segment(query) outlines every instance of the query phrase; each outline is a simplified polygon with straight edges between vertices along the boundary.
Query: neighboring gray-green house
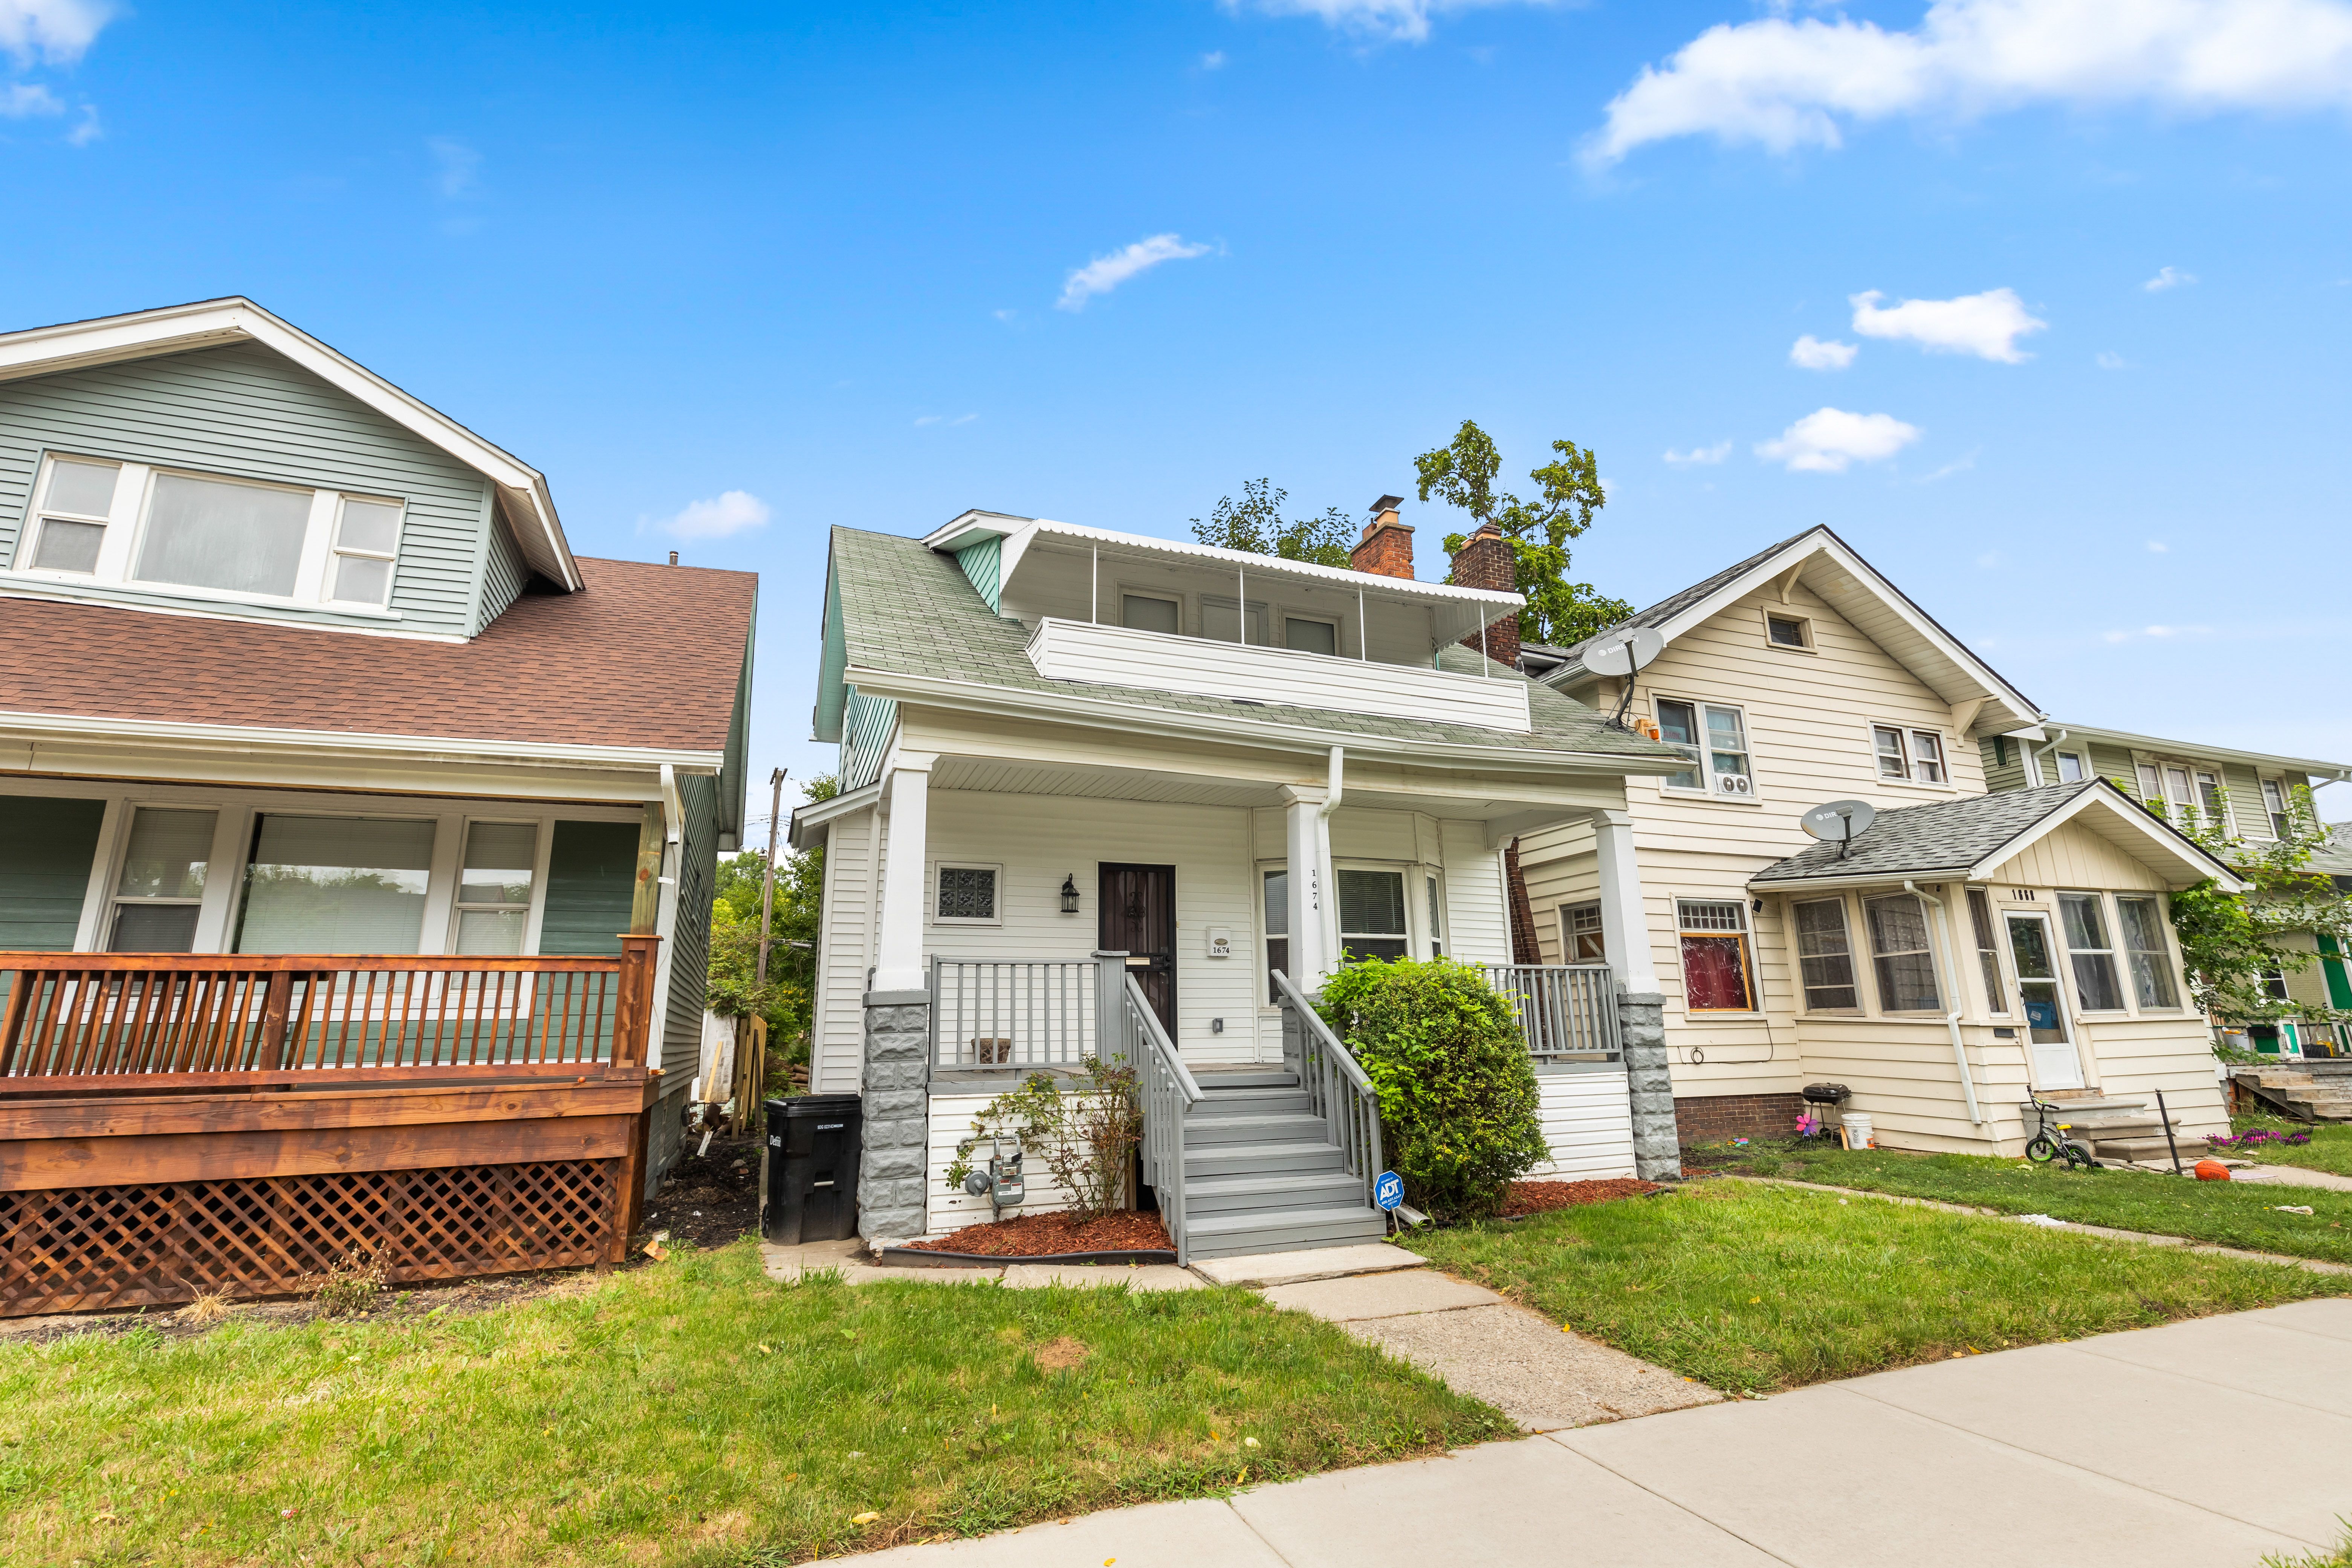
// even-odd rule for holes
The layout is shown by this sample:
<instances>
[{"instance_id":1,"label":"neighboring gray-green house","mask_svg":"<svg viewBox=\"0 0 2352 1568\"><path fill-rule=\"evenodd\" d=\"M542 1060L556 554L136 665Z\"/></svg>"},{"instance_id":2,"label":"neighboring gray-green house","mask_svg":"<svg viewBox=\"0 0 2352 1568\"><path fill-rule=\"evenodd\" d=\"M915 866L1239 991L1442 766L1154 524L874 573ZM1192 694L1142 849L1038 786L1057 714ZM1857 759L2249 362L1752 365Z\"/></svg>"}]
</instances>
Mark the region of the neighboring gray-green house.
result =
<instances>
[{"instance_id":1,"label":"neighboring gray-green house","mask_svg":"<svg viewBox=\"0 0 2352 1568\"><path fill-rule=\"evenodd\" d=\"M667 1108L654 1121L656 1172L677 1146L677 1106L700 1052L708 929L717 857L740 837L756 580L747 574L574 557L541 473L249 300L227 299L0 335L0 951L604 955L646 921L664 941L652 1026ZM636 898L639 870L659 857L657 910Z\"/></svg>"},{"instance_id":2,"label":"neighboring gray-green house","mask_svg":"<svg viewBox=\"0 0 2352 1568\"><path fill-rule=\"evenodd\" d=\"M2256 845L2274 841L2287 831L2293 790L2352 780L2352 764L2172 740L2047 719L2034 728L1979 741L1990 790L2014 790L2097 777L2109 779L2136 798L2162 805L2175 821L2209 821ZM2352 1009L2352 977L2347 972L2348 959L2328 935L2305 932L2289 934L2287 942L2321 955L2311 968L2278 976L2273 987L2279 998L2326 1008ZM2284 1021L2232 1028L2242 1045L2290 1056L2352 1056L2352 1026ZM2352 845L2345 845L2317 856L2309 870L2336 878L2338 888L2352 891Z\"/></svg>"}]
</instances>

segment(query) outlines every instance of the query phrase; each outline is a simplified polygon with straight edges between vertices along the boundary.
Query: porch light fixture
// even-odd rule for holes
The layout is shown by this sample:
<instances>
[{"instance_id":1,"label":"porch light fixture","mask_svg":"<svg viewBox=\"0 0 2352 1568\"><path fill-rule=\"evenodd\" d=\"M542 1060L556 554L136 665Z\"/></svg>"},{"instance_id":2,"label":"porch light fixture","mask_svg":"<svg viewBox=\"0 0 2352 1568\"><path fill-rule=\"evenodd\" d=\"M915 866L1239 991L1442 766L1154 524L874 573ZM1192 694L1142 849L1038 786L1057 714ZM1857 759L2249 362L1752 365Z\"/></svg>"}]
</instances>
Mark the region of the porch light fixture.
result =
<instances>
[{"instance_id":1,"label":"porch light fixture","mask_svg":"<svg viewBox=\"0 0 2352 1568\"><path fill-rule=\"evenodd\" d=\"M1074 873L1067 873L1060 890L1061 909L1065 914L1074 914L1079 911L1079 892L1075 883Z\"/></svg>"}]
</instances>

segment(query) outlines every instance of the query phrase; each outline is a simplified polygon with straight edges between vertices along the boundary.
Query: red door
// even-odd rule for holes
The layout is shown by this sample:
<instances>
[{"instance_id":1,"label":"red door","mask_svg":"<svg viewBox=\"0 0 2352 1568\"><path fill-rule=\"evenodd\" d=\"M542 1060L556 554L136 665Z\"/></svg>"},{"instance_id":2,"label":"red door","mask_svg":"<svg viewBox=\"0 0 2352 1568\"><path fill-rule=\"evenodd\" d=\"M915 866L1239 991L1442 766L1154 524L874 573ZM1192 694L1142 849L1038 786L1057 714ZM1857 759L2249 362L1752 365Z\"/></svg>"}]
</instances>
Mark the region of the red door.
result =
<instances>
[{"instance_id":1,"label":"red door","mask_svg":"<svg viewBox=\"0 0 2352 1568\"><path fill-rule=\"evenodd\" d=\"M1175 868L1168 866L1103 863L1099 868L1099 947L1105 951L1123 951L1129 954L1129 967L1173 1042L1176 1038L1176 1003L1174 891Z\"/></svg>"}]
</instances>

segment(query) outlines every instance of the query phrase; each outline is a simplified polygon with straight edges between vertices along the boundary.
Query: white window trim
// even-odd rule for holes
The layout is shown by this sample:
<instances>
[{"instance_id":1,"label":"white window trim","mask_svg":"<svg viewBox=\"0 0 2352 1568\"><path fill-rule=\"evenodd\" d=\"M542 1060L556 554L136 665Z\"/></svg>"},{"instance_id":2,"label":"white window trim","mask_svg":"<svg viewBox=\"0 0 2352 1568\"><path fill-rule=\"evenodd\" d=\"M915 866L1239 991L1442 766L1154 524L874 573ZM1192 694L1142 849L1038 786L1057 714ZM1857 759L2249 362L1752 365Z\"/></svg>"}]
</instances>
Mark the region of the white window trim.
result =
<instances>
[{"instance_id":1,"label":"white window trim","mask_svg":"<svg viewBox=\"0 0 2352 1568\"><path fill-rule=\"evenodd\" d=\"M926 910L926 923L932 926L995 928L1003 926L1007 889L1003 864L961 859L940 859L932 862L927 880L929 896ZM939 914L942 873L950 869L988 871L993 875L993 914L989 917L950 917Z\"/></svg>"},{"instance_id":2,"label":"white window trim","mask_svg":"<svg viewBox=\"0 0 2352 1568\"><path fill-rule=\"evenodd\" d=\"M1815 640L1811 617L1769 605L1760 606L1764 644L1769 649L1782 653L1800 653L1818 657L1820 651ZM1775 620L1790 621L1799 626L1803 641L1801 645L1791 645L1777 641L1771 637L1770 623Z\"/></svg>"},{"instance_id":3,"label":"white window trim","mask_svg":"<svg viewBox=\"0 0 2352 1568\"><path fill-rule=\"evenodd\" d=\"M1706 783L1699 788L1673 785L1664 774L1657 779L1660 792L1673 798L1688 800L1701 798L1746 805L1762 805L1761 792L1757 785L1756 735L1745 704L1703 699L1654 690L1648 696L1654 723L1659 702L1670 701L1686 704L1694 709L1699 771ZM1707 735L1706 712L1711 708L1733 712L1738 715L1749 770L1746 776L1749 788L1744 793L1722 791L1718 780L1731 775L1718 774L1714 768L1712 750L1706 743Z\"/></svg>"},{"instance_id":4,"label":"white window trim","mask_svg":"<svg viewBox=\"0 0 2352 1568\"><path fill-rule=\"evenodd\" d=\"M2084 1019L2110 1021L2138 1016L2136 990L2124 962L2125 950L2118 945L2122 929L2109 892L2079 888L2055 888L2050 890L2050 910L2053 921L2053 932L2066 965L2061 979L2072 994L2074 1013ZM2087 956L2105 953L2122 1007L2093 1009L2084 1005L2073 961L2078 952ZM2109 945L2103 949L2077 950L2072 947L2064 924L2065 900L2070 897L2088 897L2095 901Z\"/></svg>"},{"instance_id":5,"label":"white window trim","mask_svg":"<svg viewBox=\"0 0 2352 1568\"><path fill-rule=\"evenodd\" d=\"M1334 883L1331 892L1333 930L1343 952L1349 933L1340 929L1341 912L1337 879L1341 870L1375 871L1400 875L1403 880L1403 900L1406 929L1402 934L1408 957L1427 955L1427 941L1425 908L1426 890L1415 885L1413 872L1428 873L1430 868L1420 862L1356 858L1335 858L1332 863ZM1395 940L1397 933L1356 932L1352 934L1375 940Z\"/></svg>"},{"instance_id":6,"label":"white window trim","mask_svg":"<svg viewBox=\"0 0 2352 1568\"><path fill-rule=\"evenodd\" d=\"M1602 957L1596 961L1578 956L1575 950L1577 933L1571 917L1586 910L1592 910L1597 923L1601 920L1601 904L1596 898L1561 903L1557 907L1556 917L1562 963L1570 965L1592 963L1610 963L1611 958L1607 951L1605 925L1596 924L1596 930L1601 937Z\"/></svg>"},{"instance_id":7,"label":"white window trim","mask_svg":"<svg viewBox=\"0 0 2352 1568\"><path fill-rule=\"evenodd\" d=\"M1955 751L1950 734L1936 725L1874 717L1866 720L1865 741L1873 770L1873 784L1877 786L1948 794L1958 794L1954 762ZM1936 737L1944 780L1933 783L1917 778L1919 763L1916 737L1923 734ZM1880 766L1878 731L1893 731L1900 740L1905 773L1900 778L1885 773Z\"/></svg>"},{"instance_id":8,"label":"white window trim","mask_svg":"<svg viewBox=\"0 0 2352 1568\"><path fill-rule=\"evenodd\" d=\"M1787 947L1787 956L1800 1016L1836 1019L1850 1019L1869 1016L1871 987L1863 979L1863 964L1868 960L1858 941L1863 928L1857 918L1857 901L1846 892L1831 892L1809 896L1790 894L1780 912ZM1803 973L1803 955L1797 910L1801 904L1837 902L1843 917L1849 966L1856 1002L1853 1007L1814 1007Z\"/></svg>"},{"instance_id":9,"label":"white window trim","mask_svg":"<svg viewBox=\"0 0 2352 1568\"><path fill-rule=\"evenodd\" d=\"M352 605L378 610L388 609L390 596L396 583L400 546L404 539L407 503L403 499L345 491L334 493L332 536L320 585L321 601L339 606ZM349 505L353 502L390 507L398 514L394 525L392 549L379 552L342 542ZM341 558L346 556L360 559L391 562L393 570L387 574L383 603L333 597Z\"/></svg>"},{"instance_id":10,"label":"white window trim","mask_svg":"<svg viewBox=\"0 0 2352 1568\"><path fill-rule=\"evenodd\" d=\"M518 906L503 903L468 903L462 900L465 847L472 827L478 824L530 826L535 834L530 897L520 908L525 918L522 953L535 953L552 835L548 826L537 818L492 815L468 815L458 823L456 835L457 858L450 884L444 952L456 954L463 914L469 911L502 911L515 910ZM436 858L437 862L441 846L436 833Z\"/></svg>"},{"instance_id":11,"label":"white window trim","mask_svg":"<svg viewBox=\"0 0 2352 1568\"><path fill-rule=\"evenodd\" d=\"M2265 836L2276 841L2282 838L2277 818L2284 816L2292 820L2292 785L2284 775L2273 776L2257 774L2257 793L2260 797L2259 807ZM2272 808L2269 799L2273 789L2277 795L2280 804L2276 811Z\"/></svg>"},{"instance_id":12,"label":"white window trim","mask_svg":"<svg viewBox=\"0 0 2352 1568\"><path fill-rule=\"evenodd\" d=\"M1993 928L1995 967L2000 977L2004 1002L2014 996L2021 1000L2006 936L2003 897L1997 887L1990 884L1965 884L1957 909L1968 915L1969 894L1978 891L1985 895L1989 918ZM1974 988L1982 990L1981 956L1984 950L1977 946L1972 914L1964 924L1954 927L1965 937L1967 953L1979 961L1969 978ZM2001 1025L2016 1024L2022 1016L2014 1007L1994 1008L1989 997L1983 1004L1983 1016ZM1970 1011L1977 1009L1971 999Z\"/></svg>"},{"instance_id":13,"label":"white window trim","mask_svg":"<svg viewBox=\"0 0 2352 1568\"><path fill-rule=\"evenodd\" d=\"M1951 1005L1954 977L1946 973L1939 952L1936 920L1937 912L1923 897L1896 887L1870 890L1858 899L1861 921L1857 929L1870 970L1870 982L1877 1016L1895 1020L1931 1020L1946 1016ZM1897 1009L1888 1006L1877 965L1882 957L1908 956L1911 952L1924 952L1937 990L1937 1004L1935 1007ZM1911 897L1918 906L1924 922L1925 948L1895 954L1881 954L1869 923L1869 904L1874 900Z\"/></svg>"},{"instance_id":14,"label":"white window trim","mask_svg":"<svg viewBox=\"0 0 2352 1568\"><path fill-rule=\"evenodd\" d=\"M1286 605L1276 605L1269 611L1278 624L1294 620L1312 622L1330 626L1334 633L1334 653L1327 657L1349 658L1345 618L1336 614L1315 610L1294 609ZM1283 624L1278 626L1282 640L1268 645L1277 650L1288 652L1310 651L1290 649L1287 645L1287 626Z\"/></svg>"},{"instance_id":15,"label":"white window trim","mask_svg":"<svg viewBox=\"0 0 2352 1568\"><path fill-rule=\"evenodd\" d=\"M407 502L371 492L329 489L186 467L131 461L82 451L44 450L31 495L45 497L54 464L62 459L114 467L120 473L95 571L81 574L30 565L42 512L38 507L26 507L14 563L0 580L71 590L91 588L169 601L248 606L321 608L341 615L389 621L404 619L402 612L389 606L331 599L329 573L340 523L341 501L346 498L401 506L404 538ZM184 475L189 478L310 495L310 504L293 594L278 595L150 581L134 575L139 549L143 542L157 474ZM64 514L79 521L100 521L83 514ZM394 554L395 586L398 559Z\"/></svg>"},{"instance_id":16,"label":"white window trim","mask_svg":"<svg viewBox=\"0 0 2352 1568\"><path fill-rule=\"evenodd\" d=\"M2169 1018L2194 1012L2175 931L2170 922L2169 896L2166 891L2131 889L2105 894L2115 918L2112 939L2116 944L2110 950L2116 963L2120 992L2125 996L2134 1016ZM2119 900L2126 898L2147 899L2156 902L2159 940L2176 998L2173 1007L2143 1006L2138 1000L2137 986L2130 972L2127 958L2134 950L2121 944L2125 928L2121 919Z\"/></svg>"},{"instance_id":17,"label":"white window trim","mask_svg":"<svg viewBox=\"0 0 2352 1568\"><path fill-rule=\"evenodd\" d=\"M1112 583L1108 608L1112 612L1109 620L1102 624L1124 628L1124 598L1131 596L1175 604L1177 611L1178 636L1198 636L1196 609L1190 595L1181 590L1156 584L1139 584L1121 581Z\"/></svg>"}]
</instances>

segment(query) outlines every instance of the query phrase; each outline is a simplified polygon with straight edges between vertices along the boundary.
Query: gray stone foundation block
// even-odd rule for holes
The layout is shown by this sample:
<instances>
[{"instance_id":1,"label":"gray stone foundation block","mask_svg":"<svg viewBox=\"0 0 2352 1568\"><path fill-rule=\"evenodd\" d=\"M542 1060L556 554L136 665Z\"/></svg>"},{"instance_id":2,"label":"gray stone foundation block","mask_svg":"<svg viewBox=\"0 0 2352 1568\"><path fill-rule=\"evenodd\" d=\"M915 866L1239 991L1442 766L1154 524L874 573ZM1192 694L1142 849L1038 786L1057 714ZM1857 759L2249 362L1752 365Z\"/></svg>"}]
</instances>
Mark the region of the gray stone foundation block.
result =
<instances>
[{"instance_id":1,"label":"gray stone foundation block","mask_svg":"<svg viewBox=\"0 0 2352 1568\"><path fill-rule=\"evenodd\" d=\"M1663 998L1659 994L1620 992L1617 1000L1621 1035L1628 1074L1636 1173L1642 1179L1662 1181L1680 1178L1679 1142L1663 1021Z\"/></svg>"},{"instance_id":2,"label":"gray stone foundation block","mask_svg":"<svg viewBox=\"0 0 2352 1568\"><path fill-rule=\"evenodd\" d=\"M858 1230L865 1238L918 1237L925 1232L929 1100L927 1085L930 1051L929 1001L909 1001L908 993L876 993L866 1010L862 1092L863 1128L858 1194Z\"/></svg>"}]
</instances>

